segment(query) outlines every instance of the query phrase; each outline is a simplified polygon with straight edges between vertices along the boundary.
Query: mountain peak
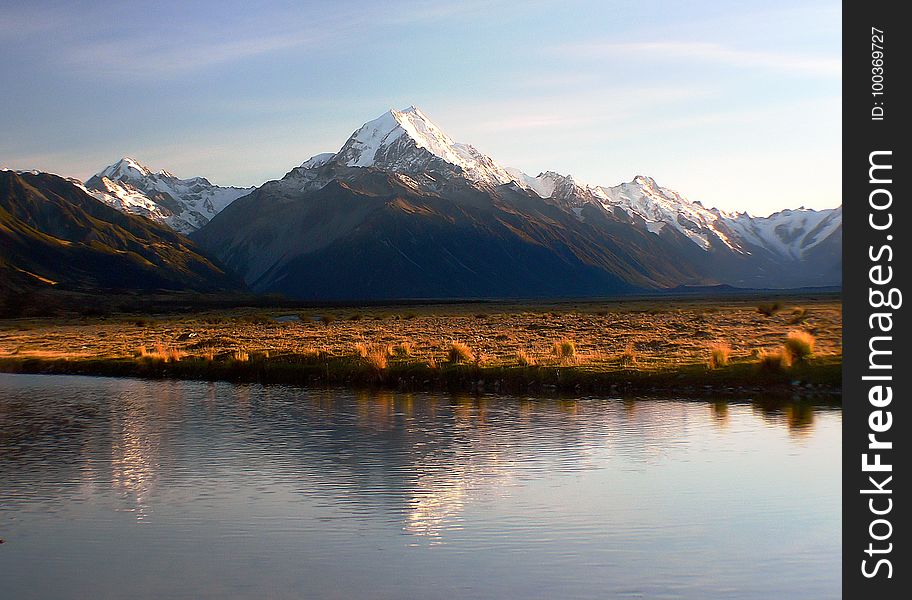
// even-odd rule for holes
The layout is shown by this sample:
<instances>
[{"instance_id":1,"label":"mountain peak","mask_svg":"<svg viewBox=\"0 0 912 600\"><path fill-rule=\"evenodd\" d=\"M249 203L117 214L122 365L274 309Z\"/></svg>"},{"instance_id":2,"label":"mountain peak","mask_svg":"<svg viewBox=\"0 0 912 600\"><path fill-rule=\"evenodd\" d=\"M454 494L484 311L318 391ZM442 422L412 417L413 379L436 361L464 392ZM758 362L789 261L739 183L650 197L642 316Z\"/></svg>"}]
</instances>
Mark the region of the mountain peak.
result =
<instances>
[{"instance_id":1,"label":"mountain peak","mask_svg":"<svg viewBox=\"0 0 912 600\"><path fill-rule=\"evenodd\" d=\"M654 178L648 176L642 175L638 175L633 179L633 183L649 188L657 188L658 186Z\"/></svg>"},{"instance_id":2,"label":"mountain peak","mask_svg":"<svg viewBox=\"0 0 912 600\"><path fill-rule=\"evenodd\" d=\"M426 170L430 163L438 159L454 167L456 171L472 181L494 185L507 183L513 180L504 168L472 146L455 142L420 109L413 105L401 110L391 109L373 120L366 123L352 134L337 154L331 158L333 162L350 167L373 167L393 172L408 173ZM311 164L310 159L305 165Z\"/></svg>"},{"instance_id":3,"label":"mountain peak","mask_svg":"<svg viewBox=\"0 0 912 600\"><path fill-rule=\"evenodd\" d=\"M233 200L250 192L254 188L230 188L212 185L204 176L181 179L167 170L154 171L134 158L125 156L84 182L84 189L97 199L126 213L141 215L164 224L182 233L189 233L201 227Z\"/></svg>"},{"instance_id":4,"label":"mountain peak","mask_svg":"<svg viewBox=\"0 0 912 600\"><path fill-rule=\"evenodd\" d=\"M134 179L151 176L153 171L134 158L128 156L124 156L113 164L96 174L99 178L104 177L115 180L130 179Z\"/></svg>"}]
</instances>

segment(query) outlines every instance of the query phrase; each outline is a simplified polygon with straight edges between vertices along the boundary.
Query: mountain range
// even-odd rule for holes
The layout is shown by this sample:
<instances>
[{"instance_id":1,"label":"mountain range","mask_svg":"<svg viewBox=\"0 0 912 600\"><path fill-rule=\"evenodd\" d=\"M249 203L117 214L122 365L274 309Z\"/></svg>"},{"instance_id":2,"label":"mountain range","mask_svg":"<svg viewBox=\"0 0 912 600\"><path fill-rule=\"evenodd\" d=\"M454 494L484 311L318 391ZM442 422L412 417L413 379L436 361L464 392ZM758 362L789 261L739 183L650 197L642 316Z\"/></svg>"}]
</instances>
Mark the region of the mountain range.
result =
<instances>
[{"instance_id":1,"label":"mountain range","mask_svg":"<svg viewBox=\"0 0 912 600\"><path fill-rule=\"evenodd\" d=\"M327 300L348 299L599 296L649 290L721 284L752 288L781 288L840 285L841 270L841 208L816 211L802 208L759 217L707 208L643 175L615 186L590 185L549 170L534 176L501 164L470 145L453 141L417 107L389 111L355 130L336 152L317 154L279 179L255 188L220 187L201 177L181 179L166 171L154 171L131 158L123 158L82 183L60 180L106 205L190 236L193 242L177 242L225 266L255 292L283 294L294 298Z\"/></svg>"},{"instance_id":2,"label":"mountain range","mask_svg":"<svg viewBox=\"0 0 912 600\"><path fill-rule=\"evenodd\" d=\"M244 288L239 280L203 254L191 240L167 227L145 218L123 213L99 201L84 191L78 182L45 173L21 173L5 170L0 172L0 282L0 309L15 301L13 295L29 294L35 291L78 291L92 293L129 290L155 291L159 290L209 292L239 290Z\"/></svg>"},{"instance_id":3,"label":"mountain range","mask_svg":"<svg viewBox=\"0 0 912 600\"><path fill-rule=\"evenodd\" d=\"M234 200L251 192L254 188L221 187L212 184L203 177L180 179L166 170L155 172L130 157L124 157L114 164L97 173L85 182L85 189L98 199L124 212L141 215L164 224L181 233L189 233L205 225L211 218Z\"/></svg>"}]
</instances>

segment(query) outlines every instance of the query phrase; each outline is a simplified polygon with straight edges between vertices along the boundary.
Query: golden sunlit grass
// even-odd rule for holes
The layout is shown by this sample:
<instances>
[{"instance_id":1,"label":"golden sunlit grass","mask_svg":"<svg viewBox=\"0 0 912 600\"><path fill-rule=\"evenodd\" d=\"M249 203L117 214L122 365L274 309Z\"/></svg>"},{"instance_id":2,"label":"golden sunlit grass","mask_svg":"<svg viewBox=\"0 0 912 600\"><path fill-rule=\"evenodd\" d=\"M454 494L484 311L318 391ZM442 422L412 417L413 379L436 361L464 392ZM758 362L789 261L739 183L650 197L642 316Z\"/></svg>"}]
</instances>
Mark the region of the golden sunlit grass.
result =
<instances>
[{"instance_id":1,"label":"golden sunlit grass","mask_svg":"<svg viewBox=\"0 0 912 600\"><path fill-rule=\"evenodd\" d=\"M179 362L187 353L173 346L166 346L160 342L156 342L152 351L149 351L145 345L139 345L135 353L138 358L148 360L155 360L165 362Z\"/></svg>"},{"instance_id":2,"label":"golden sunlit grass","mask_svg":"<svg viewBox=\"0 0 912 600\"><path fill-rule=\"evenodd\" d=\"M516 363L520 366L526 367L535 365L535 360L530 354L523 350L516 350Z\"/></svg>"},{"instance_id":3,"label":"golden sunlit grass","mask_svg":"<svg viewBox=\"0 0 912 600\"><path fill-rule=\"evenodd\" d=\"M768 317L770 317L782 310L782 306L780 302L773 302L771 303L764 303L757 306L758 312Z\"/></svg>"},{"instance_id":4,"label":"golden sunlit grass","mask_svg":"<svg viewBox=\"0 0 912 600\"><path fill-rule=\"evenodd\" d=\"M726 342L718 342L713 344L709 347L710 355L708 361L708 365L710 369L714 369L726 366L729 364L732 350L730 345Z\"/></svg>"},{"instance_id":5,"label":"golden sunlit grass","mask_svg":"<svg viewBox=\"0 0 912 600\"><path fill-rule=\"evenodd\" d=\"M552 343L552 353L560 362L571 362L576 358L577 350L575 342L568 338L564 338L560 340Z\"/></svg>"},{"instance_id":6,"label":"golden sunlit grass","mask_svg":"<svg viewBox=\"0 0 912 600\"><path fill-rule=\"evenodd\" d=\"M460 342L451 343L447 353L448 361L455 364L471 362L475 360L475 354L469 346Z\"/></svg>"},{"instance_id":7,"label":"golden sunlit grass","mask_svg":"<svg viewBox=\"0 0 912 600\"><path fill-rule=\"evenodd\" d=\"M791 368L793 361L792 355L786 348L770 350L761 350L758 355L758 363L761 369L770 372L783 372Z\"/></svg>"},{"instance_id":8,"label":"golden sunlit grass","mask_svg":"<svg viewBox=\"0 0 912 600\"><path fill-rule=\"evenodd\" d=\"M413 355L415 351L414 346L411 342L405 341L395 345L393 350L394 354L398 357L404 358L409 357Z\"/></svg>"},{"instance_id":9,"label":"golden sunlit grass","mask_svg":"<svg viewBox=\"0 0 912 600\"><path fill-rule=\"evenodd\" d=\"M805 370L841 362L841 307L838 300L803 297L760 304L779 304L777 311L758 311L758 299L728 300L679 299L674 302L651 300L534 304L510 303L395 306L352 308L332 313L253 309L215 310L197 314L110 317L0 320L0 360L13 365L29 361L125 361L150 367L166 366L169 373L193 367L211 373L253 373L267 381L288 364L288 380L295 380L293 364L323 379L347 381L360 369L377 381L376 372L384 372L384 382L396 381L392 373L406 372L405 379L419 381L447 376L451 369L470 377L473 369L490 373L512 368L523 377L541 380L552 369L562 371L562 381L571 381L577 371L629 378L691 369L705 378L754 377L775 371L792 380ZM737 351L715 346L723 340L737 340ZM758 359L761 352L776 354L779 358ZM792 322L799 315L802 319L800 333ZM758 361L775 366L758 369ZM300 314L300 320L281 317ZM375 360L368 357L378 347Z\"/></svg>"},{"instance_id":10,"label":"golden sunlit grass","mask_svg":"<svg viewBox=\"0 0 912 600\"><path fill-rule=\"evenodd\" d=\"M809 315L807 309L803 307L795 307L792 312L787 322L791 325L799 325L805 322Z\"/></svg>"},{"instance_id":11,"label":"golden sunlit grass","mask_svg":"<svg viewBox=\"0 0 912 600\"><path fill-rule=\"evenodd\" d=\"M639 355L633 342L628 342L623 352L620 357L620 364L625 367L630 368L635 367L639 361Z\"/></svg>"},{"instance_id":12,"label":"golden sunlit grass","mask_svg":"<svg viewBox=\"0 0 912 600\"><path fill-rule=\"evenodd\" d=\"M367 347L366 355L362 359L373 369L379 372L385 370L388 365L388 359L390 355L390 349L388 346L378 345L375 345Z\"/></svg>"},{"instance_id":13,"label":"golden sunlit grass","mask_svg":"<svg viewBox=\"0 0 912 600\"><path fill-rule=\"evenodd\" d=\"M815 343L815 339L813 335L805 331L797 330L793 330L788 333L785 343L785 347L795 360L805 360L813 354Z\"/></svg>"}]
</instances>

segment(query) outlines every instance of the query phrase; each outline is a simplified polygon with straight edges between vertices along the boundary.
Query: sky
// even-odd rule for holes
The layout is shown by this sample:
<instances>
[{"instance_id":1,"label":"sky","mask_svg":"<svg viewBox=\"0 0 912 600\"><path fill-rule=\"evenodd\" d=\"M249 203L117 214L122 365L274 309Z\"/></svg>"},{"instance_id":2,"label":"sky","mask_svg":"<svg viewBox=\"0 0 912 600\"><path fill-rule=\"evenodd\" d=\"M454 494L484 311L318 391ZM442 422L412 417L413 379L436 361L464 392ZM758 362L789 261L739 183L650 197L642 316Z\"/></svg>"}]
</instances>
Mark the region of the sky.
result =
<instances>
[{"instance_id":1,"label":"sky","mask_svg":"<svg viewBox=\"0 0 912 600\"><path fill-rule=\"evenodd\" d=\"M456 141L470 143L503 164L534 174L550 169L591 184L614 185L643 174L705 205L762 216L787 207L827 208L841 204L841 6L839 2L761 1L721 2L536 0L336 2L215 1L173 2L0 2L0 167L36 169L84 179L125 155L184 177L203 176L220 185L254 186L279 177L314 154L338 150L355 129L389 109L416 105Z\"/></svg>"}]
</instances>

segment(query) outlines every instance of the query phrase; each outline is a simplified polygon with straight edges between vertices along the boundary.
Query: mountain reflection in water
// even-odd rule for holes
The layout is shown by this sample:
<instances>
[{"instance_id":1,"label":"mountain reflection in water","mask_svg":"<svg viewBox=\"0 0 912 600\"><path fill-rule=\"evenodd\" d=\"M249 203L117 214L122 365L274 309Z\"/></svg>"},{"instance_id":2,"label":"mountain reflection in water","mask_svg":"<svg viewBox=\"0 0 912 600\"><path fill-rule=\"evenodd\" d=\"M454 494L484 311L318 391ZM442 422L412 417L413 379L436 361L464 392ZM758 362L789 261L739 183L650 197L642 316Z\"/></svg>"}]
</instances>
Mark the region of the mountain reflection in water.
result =
<instances>
[{"instance_id":1,"label":"mountain reflection in water","mask_svg":"<svg viewBox=\"0 0 912 600\"><path fill-rule=\"evenodd\" d=\"M0 375L0 538L0 579L13 598L114 596L127 584L137 597L492 597L807 598L834 597L839 594L840 534L840 410L806 404L727 403L677 400L529 399L378 392L321 391L275 386L40 376Z\"/></svg>"}]
</instances>

